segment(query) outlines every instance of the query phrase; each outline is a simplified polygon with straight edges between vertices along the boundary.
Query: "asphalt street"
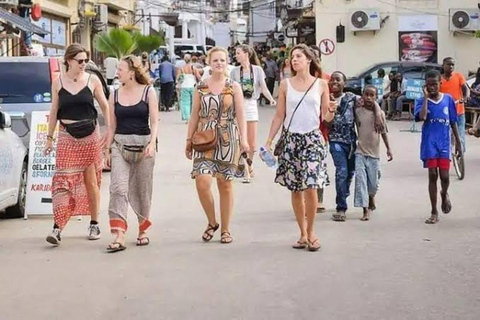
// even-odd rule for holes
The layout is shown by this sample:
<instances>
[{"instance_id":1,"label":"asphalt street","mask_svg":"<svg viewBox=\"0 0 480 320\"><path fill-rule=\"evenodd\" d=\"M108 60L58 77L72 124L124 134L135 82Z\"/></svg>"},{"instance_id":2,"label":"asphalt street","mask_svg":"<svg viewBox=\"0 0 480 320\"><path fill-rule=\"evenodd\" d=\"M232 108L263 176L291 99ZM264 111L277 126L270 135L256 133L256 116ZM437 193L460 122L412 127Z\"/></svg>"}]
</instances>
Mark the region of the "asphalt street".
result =
<instances>
[{"instance_id":1,"label":"asphalt street","mask_svg":"<svg viewBox=\"0 0 480 320\"><path fill-rule=\"evenodd\" d=\"M450 195L454 210L448 215L442 215L437 225L423 224L430 213L426 172L419 159L420 133L400 132L411 125L407 122L389 122L390 137L395 159L387 164L383 147L381 187L377 199L377 209L369 222L360 222L361 209L351 208L346 223L333 222L330 218L335 206L334 170L329 157L332 184L325 192L326 213L318 214L316 228L323 247L315 253L290 248L299 235L291 208L289 192L273 182L275 173L255 158L256 176L252 184L235 183L235 211L232 224L233 244L221 245L219 231L211 243L204 243L200 238L207 224L190 177L191 164L183 154L187 126L181 122L179 112L161 113L158 154L156 160L152 217L153 225L149 234L152 243L146 247L135 247L137 222L131 211L126 251L108 255L104 249L112 239L108 231L109 172L104 174L100 225L103 233L100 241L86 241L88 219L71 221L62 235L62 246L55 248L44 241L52 226L52 217L41 217L0 221L0 320L115 319L244 319L248 320L267 319L480 319L480 198L478 190L480 176L480 140L467 138L466 179L460 182L452 173ZM260 107L259 142L265 141L273 112L272 108Z\"/></svg>"}]
</instances>

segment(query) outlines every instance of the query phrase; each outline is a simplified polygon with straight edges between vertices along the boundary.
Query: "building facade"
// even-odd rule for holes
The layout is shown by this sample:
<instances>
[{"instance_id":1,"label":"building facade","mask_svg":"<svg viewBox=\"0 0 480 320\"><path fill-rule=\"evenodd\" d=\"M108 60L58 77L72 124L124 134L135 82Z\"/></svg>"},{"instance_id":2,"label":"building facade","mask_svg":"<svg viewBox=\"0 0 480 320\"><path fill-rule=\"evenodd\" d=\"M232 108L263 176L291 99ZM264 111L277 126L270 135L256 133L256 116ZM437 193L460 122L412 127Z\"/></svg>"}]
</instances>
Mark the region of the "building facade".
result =
<instances>
[{"instance_id":1,"label":"building facade","mask_svg":"<svg viewBox=\"0 0 480 320\"><path fill-rule=\"evenodd\" d=\"M465 74L477 68L479 63L480 39L475 38L474 30L480 28L480 12L477 0L372 0L324 0L315 2L316 26L316 40L326 54L322 56L323 67L328 71L341 70L349 76L353 76L370 65L378 62L397 61L442 62L443 58L449 56L454 57L457 62L457 70ZM342 39L342 28L344 28L344 39Z\"/></svg>"}]
</instances>

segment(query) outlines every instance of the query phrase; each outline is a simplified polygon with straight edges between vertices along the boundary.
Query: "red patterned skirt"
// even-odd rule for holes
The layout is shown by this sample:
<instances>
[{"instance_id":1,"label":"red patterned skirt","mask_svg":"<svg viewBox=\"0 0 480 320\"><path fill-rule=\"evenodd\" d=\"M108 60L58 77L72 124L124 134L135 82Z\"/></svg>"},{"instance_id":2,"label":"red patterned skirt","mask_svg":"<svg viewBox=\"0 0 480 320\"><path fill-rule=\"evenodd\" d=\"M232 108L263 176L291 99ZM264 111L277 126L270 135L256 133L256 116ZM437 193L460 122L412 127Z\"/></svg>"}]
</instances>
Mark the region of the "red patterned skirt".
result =
<instances>
[{"instance_id":1,"label":"red patterned skirt","mask_svg":"<svg viewBox=\"0 0 480 320\"><path fill-rule=\"evenodd\" d=\"M101 150L101 138L98 125L94 132L89 136L80 139L76 139L66 132L64 127L60 126L58 136L58 140L56 150L56 170L52 180L52 200L54 216L54 220L61 230L64 228L71 216L80 215L90 215L88 197L84 181L84 172L90 165L94 165L99 189L101 184L102 163Z\"/></svg>"}]
</instances>

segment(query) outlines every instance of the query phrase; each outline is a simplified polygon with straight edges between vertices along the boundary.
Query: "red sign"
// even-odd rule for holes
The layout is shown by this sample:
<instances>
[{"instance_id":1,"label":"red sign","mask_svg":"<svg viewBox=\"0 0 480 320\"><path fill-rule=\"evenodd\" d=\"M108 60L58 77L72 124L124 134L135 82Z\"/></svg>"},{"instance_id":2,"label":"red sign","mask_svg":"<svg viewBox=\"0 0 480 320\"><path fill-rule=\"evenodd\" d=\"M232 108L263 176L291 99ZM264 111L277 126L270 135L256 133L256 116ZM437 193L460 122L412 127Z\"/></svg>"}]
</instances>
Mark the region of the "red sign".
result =
<instances>
[{"instance_id":1,"label":"red sign","mask_svg":"<svg viewBox=\"0 0 480 320\"><path fill-rule=\"evenodd\" d=\"M329 39L323 39L325 40L321 40L319 44L320 52L321 50L322 55L331 55L335 50L335 45L333 41Z\"/></svg>"}]
</instances>

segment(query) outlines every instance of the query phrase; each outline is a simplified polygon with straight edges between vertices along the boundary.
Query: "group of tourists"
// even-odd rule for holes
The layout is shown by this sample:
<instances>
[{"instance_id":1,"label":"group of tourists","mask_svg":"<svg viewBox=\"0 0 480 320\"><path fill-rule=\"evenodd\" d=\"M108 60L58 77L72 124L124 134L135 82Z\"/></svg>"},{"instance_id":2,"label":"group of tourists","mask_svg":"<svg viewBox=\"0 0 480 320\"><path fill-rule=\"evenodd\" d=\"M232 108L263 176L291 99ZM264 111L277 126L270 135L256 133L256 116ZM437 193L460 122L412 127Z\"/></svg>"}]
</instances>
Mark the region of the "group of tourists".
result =
<instances>
[{"instance_id":1,"label":"group of tourists","mask_svg":"<svg viewBox=\"0 0 480 320\"><path fill-rule=\"evenodd\" d=\"M235 54L239 65L229 70L229 55L227 49L215 47L209 51L206 60L209 66L208 75L198 73L187 56L178 76L183 77L182 95L191 101L191 112L187 109L189 116L184 155L192 161L191 178L195 180L196 190L207 220L207 226L202 235L204 242L212 240L216 231L220 228L220 241L224 244L232 243L231 220L233 212L233 180L238 177L249 183L254 175L252 164L257 147L258 99L262 93L276 109L264 147L279 158L275 182L291 191L291 204L299 229L299 237L292 248L317 251L321 246L314 227L316 213L321 211L322 190L328 181L325 159L329 150L335 166L336 210L332 217L333 221L346 221L351 184L355 176L354 206L363 209L362 221L368 221L376 207L375 199L380 179L380 142L384 141L388 162L394 158L388 137L385 112L379 107L377 87L366 85L361 96L344 92L346 77L340 70L328 75L321 70L319 49L300 44L292 48L289 57L289 75L280 82L277 102L269 91L265 73L254 50L246 45L237 46ZM56 140L56 171L52 183L54 226L46 241L56 245L61 243L61 233L72 215L89 214L91 218L88 239L95 240L101 236L98 222L102 150L111 170L109 213L111 233L115 237L106 250L113 252L125 250L128 204L132 207L139 220L137 246L149 245L147 232L151 224L150 215L158 122L157 95L150 85L151 80L140 59L134 56L123 57L118 65L117 76L122 85L106 101L99 79L84 72L89 59L87 51L77 44L67 47L65 58L66 71L52 86L52 104L46 153L50 153ZM426 74L425 98L417 100L415 111L415 120L424 121L420 156L429 173L429 188L432 207L431 217L425 222L431 224L438 222L436 204L438 175L442 181L441 210L447 214L452 207L448 194L448 172L450 164L450 126L457 142L461 140L461 130L456 129L459 115L458 105L465 99L441 92L457 85L462 88L464 81L446 67L445 75L432 70ZM108 129L102 136L96 122L97 112L93 104L94 97L99 103ZM211 189L214 177L219 191L220 217L218 221ZM448 57L443 64L453 68L454 60ZM60 123L58 137L53 136L58 119ZM476 125L470 134L476 134L479 129Z\"/></svg>"}]
</instances>

